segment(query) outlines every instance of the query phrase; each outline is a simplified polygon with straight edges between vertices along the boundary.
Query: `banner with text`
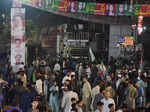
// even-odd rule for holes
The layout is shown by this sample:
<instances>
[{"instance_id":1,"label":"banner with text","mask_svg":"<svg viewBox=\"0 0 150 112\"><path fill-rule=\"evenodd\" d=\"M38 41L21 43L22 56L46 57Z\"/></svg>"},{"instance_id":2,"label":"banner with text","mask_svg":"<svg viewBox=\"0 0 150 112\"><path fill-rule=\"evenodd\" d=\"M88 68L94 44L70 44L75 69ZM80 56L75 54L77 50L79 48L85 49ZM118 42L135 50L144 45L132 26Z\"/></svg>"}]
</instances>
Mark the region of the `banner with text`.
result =
<instances>
[{"instance_id":1,"label":"banner with text","mask_svg":"<svg viewBox=\"0 0 150 112\"><path fill-rule=\"evenodd\" d=\"M13 66L17 66L24 65L25 63L25 43L24 39L25 33L25 8L11 8L11 65Z\"/></svg>"},{"instance_id":2,"label":"banner with text","mask_svg":"<svg viewBox=\"0 0 150 112\"><path fill-rule=\"evenodd\" d=\"M150 5L148 4L140 5L134 4L136 5L120 4L112 4L88 2L83 2L68 0L22 0L22 3L28 5L42 9L47 10L52 10L66 12L73 13L77 13L92 14L97 15L114 16L136 16L140 15L145 16L150 16Z\"/></svg>"}]
</instances>

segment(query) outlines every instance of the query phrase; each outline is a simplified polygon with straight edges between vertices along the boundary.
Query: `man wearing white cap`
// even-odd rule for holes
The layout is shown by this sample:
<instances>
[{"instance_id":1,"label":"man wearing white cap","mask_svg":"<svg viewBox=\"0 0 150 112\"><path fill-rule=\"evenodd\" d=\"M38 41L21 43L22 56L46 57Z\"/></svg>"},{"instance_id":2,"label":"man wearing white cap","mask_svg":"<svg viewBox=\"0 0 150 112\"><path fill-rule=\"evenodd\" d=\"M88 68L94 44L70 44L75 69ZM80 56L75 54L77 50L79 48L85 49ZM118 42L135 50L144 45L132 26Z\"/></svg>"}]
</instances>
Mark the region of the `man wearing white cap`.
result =
<instances>
[{"instance_id":1,"label":"man wearing white cap","mask_svg":"<svg viewBox=\"0 0 150 112\"><path fill-rule=\"evenodd\" d=\"M66 80L70 80L71 82L71 73L73 73L69 71L65 77L63 78L62 83L63 84L64 84Z\"/></svg>"}]
</instances>

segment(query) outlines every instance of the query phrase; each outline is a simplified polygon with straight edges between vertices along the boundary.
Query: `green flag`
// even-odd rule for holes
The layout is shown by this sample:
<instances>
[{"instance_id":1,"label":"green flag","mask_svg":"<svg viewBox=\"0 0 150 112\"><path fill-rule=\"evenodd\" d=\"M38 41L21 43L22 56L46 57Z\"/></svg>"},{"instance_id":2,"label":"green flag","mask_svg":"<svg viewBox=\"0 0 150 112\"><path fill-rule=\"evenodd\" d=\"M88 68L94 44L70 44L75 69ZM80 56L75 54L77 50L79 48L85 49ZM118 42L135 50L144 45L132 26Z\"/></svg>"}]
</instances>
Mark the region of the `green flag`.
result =
<instances>
[{"instance_id":1,"label":"green flag","mask_svg":"<svg viewBox=\"0 0 150 112\"><path fill-rule=\"evenodd\" d=\"M133 5L123 4L117 4L116 15L117 16L134 16L134 6Z\"/></svg>"},{"instance_id":2,"label":"green flag","mask_svg":"<svg viewBox=\"0 0 150 112\"><path fill-rule=\"evenodd\" d=\"M86 6L86 13L90 14L94 14L94 10L96 9L96 3L87 3Z\"/></svg>"},{"instance_id":3,"label":"green flag","mask_svg":"<svg viewBox=\"0 0 150 112\"><path fill-rule=\"evenodd\" d=\"M60 5L60 0L52 0L52 9L54 10L58 10Z\"/></svg>"},{"instance_id":4,"label":"green flag","mask_svg":"<svg viewBox=\"0 0 150 112\"><path fill-rule=\"evenodd\" d=\"M138 16L138 15L140 11L141 5L134 5L134 16Z\"/></svg>"},{"instance_id":5,"label":"green flag","mask_svg":"<svg viewBox=\"0 0 150 112\"><path fill-rule=\"evenodd\" d=\"M32 76L32 80L34 84L36 81L36 73L34 72Z\"/></svg>"}]
</instances>

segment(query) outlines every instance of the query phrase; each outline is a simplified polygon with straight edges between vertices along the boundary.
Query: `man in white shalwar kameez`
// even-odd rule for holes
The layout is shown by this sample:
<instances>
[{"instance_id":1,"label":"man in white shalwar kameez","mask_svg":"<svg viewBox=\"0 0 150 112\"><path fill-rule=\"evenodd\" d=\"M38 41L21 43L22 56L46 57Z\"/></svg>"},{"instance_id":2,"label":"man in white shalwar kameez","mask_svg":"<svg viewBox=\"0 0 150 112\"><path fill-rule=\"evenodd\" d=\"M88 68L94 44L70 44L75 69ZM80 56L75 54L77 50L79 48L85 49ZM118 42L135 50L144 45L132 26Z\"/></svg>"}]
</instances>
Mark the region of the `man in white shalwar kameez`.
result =
<instances>
[{"instance_id":1,"label":"man in white shalwar kameez","mask_svg":"<svg viewBox=\"0 0 150 112\"><path fill-rule=\"evenodd\" d=\"M64 111L62 112L71 112L72 107L71 106L72 104L71 99L73 98L77 99L75 100L78 101L78 94L75 92L71 91L71 90L69 87L68 89L65 93L63 97L61 107Z\"/></svg>"}]
</instances>

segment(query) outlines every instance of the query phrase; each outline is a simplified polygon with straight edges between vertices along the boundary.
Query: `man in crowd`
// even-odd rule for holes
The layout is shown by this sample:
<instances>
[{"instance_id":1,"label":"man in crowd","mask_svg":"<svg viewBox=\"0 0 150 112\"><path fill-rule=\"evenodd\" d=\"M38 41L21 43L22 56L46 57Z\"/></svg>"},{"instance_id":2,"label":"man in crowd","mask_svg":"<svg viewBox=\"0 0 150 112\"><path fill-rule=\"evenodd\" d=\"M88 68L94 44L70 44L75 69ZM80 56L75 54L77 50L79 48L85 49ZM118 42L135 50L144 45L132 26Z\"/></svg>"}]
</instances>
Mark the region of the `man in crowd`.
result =
<instances>
[{"instance_id":1,"label":"man in crowd","mask_svg":"<svg viewBox=\"0 0 150 112\"><path fill-rule=\"evenodd\" d=\"M98 102L97 105L97 110L96 108L95 112L102 112L104 107L104 103L100 102Z\"/></svg>"},{"instance_id":2,"label":"man in crowd","mask_svg":"<svg viewBox=\"0 0 150 112\"><path fill-rule=\"evenodd\" d=\"M85 74L85 77L84 75L82 79L84 84L83 85L82 92L82 96L84 107L84 111L89 112L90 110L91 96L91 86L89 82L88 83L88 78Z\"/></svg>"},{"instance_id":3,"label":"man in crowd","mask_svg":"<svg viewBox=\"0 0 150 112\"><path fill-rule=\"evenodd\" d=\"M58 101L59 103L58 99L59 91L59 87L57 85L56 79L53 83L53 85L54 86L50 87L49 92L50 90L50 95L49 102L52 112L53 112L59 112L59 105ZM55 108L55 111L54 110Z\"/></svg>"},{"instance_id":4,"label":"man in crowd","mask_svg":"<svg viewBox=\"0 0 150 112\"><path fill-rule=\"evenodd\" d=\"M109 106L109 104L114 104L115 107L115 102L114 101L111 97L111 93L109 91L105 91L105 95L104 93L105 97L106 98L104 98L100 101L104 103L104 107L102 111L103 112L109 112L110 111Z\"/></svg>"},{"instance_id":5,"label":"man in crowd","mask_svg":"<svg viewBox=\"0 0 150 112\"><path fill-rule=\"evenodd\" d=\"M95 111L97 107L97 103L101 101L104 97L105 89L105 87L101 87L98 94L95 96L93 104L93 108Z\"/></svg>"},{"instance_id":6,"label":"man in crowd","mask_svg":"<svg viewBox=\"0 0 150 112\"><path fill-rule=\"evenodd\" d=\"M71 106L72 104L71 99L73 98L77 99L75 100L78 101L78 97L77 93L73 92L71 88L71 86L67 86L67 88L65 90L65 94L63 96L61 106L62 110L64 110L64 112L71 112Z\"/></svg>"},{"instance_id":7,"label":"man in crowd","mask_svg":"<svg viewBox=\"0 0 150 112\"><path fill-rule=\"evenodd\" d=\"M132 109L135 110L136 106L136 99L138 96L138 92L136 88L135 88L133 84L135 83L131 82L128 78L126 81L127 86L128 85L125 92L126 92L125 96L126 94L126 99L125 97L126 100L126 104L129 106L127 107Z\"/></svg>"},{"instance_id":8,"label":"man in crowd","mask_svg":"<svg viewBox=\"0 0 150 112\"><path fill-rule=\"evenodd\" d=\"M93 109L93 104L95 97L99 92L101 84L101 81L97 82L97 85L92 89L91 94L92 99L91 106L92 111Z\"/></svg>"}]
</instances>

